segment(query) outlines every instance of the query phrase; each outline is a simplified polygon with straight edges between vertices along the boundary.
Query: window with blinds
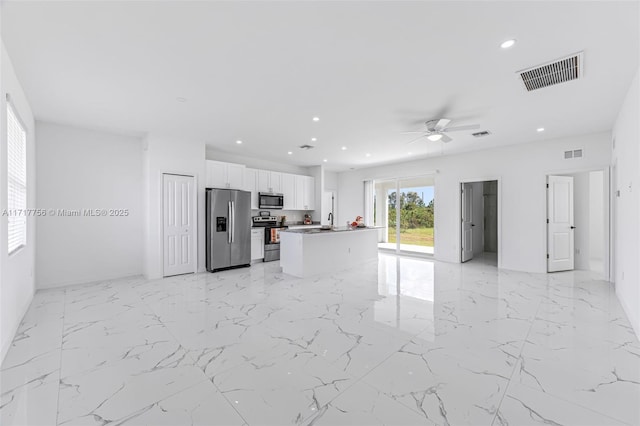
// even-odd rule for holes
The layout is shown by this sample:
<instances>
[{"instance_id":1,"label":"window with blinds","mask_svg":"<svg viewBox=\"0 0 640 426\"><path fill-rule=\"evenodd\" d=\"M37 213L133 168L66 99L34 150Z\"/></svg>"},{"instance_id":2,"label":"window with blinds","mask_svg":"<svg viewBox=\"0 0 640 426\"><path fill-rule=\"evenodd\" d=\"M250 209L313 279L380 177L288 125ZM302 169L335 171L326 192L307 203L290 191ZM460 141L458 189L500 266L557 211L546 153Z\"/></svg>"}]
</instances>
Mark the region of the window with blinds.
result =
<instances>
[{"instance_id":1,"label":"window with blinds","mask_svg":"<svg viewBox=\"0 0 640 426\"><path fill-rule=\"evenodd\" d=\"M8 252L12 253L21 247L26 245L26 205L27 193L26 170L26 132L16 113L9 102L7 102L7 130L8 134L7 143L7 153L8 173L7 177L8 187Z\"/></svg>"}]
</instances>

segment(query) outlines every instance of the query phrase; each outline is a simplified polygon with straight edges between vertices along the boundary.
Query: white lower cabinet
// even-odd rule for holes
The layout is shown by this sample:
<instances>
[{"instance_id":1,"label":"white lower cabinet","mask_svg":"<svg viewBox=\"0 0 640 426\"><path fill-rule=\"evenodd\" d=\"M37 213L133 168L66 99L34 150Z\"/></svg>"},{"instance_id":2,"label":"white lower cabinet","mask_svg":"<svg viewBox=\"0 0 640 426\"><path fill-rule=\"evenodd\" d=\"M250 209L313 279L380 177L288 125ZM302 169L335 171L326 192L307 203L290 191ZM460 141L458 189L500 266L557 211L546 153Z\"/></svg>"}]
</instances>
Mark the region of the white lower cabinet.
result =
<instances>
[{"instance_id":1,"label":"white lower cabinet","mask_svg":"<svg viewBox=\"0 0 640 426\"><path fill-rule=\"evenodd\" d=\"M251 261L264 259L264 240L265 232L263 228L257 229L251 229Z\"/></svg>"}]
</instances>

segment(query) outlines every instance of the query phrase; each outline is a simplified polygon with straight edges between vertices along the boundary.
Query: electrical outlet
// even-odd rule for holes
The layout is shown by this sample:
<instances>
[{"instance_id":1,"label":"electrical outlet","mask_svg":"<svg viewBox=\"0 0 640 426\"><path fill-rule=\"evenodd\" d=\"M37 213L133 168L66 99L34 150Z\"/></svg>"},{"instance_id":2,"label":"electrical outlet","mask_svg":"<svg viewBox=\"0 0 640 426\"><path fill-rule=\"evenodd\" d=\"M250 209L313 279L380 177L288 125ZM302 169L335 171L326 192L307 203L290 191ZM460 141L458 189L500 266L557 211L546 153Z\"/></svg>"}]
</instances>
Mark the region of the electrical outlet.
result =
<instances>
[{"instance_id":1,"label":"electrical outlet","mask_svg":"<svg viewBox=\"0 0 640 426\"><path fill-rule=\"evenodd\" d=\"M576 248L575 250L575 254L580 254L580 249Z\"/></svg>"}]
</instances>

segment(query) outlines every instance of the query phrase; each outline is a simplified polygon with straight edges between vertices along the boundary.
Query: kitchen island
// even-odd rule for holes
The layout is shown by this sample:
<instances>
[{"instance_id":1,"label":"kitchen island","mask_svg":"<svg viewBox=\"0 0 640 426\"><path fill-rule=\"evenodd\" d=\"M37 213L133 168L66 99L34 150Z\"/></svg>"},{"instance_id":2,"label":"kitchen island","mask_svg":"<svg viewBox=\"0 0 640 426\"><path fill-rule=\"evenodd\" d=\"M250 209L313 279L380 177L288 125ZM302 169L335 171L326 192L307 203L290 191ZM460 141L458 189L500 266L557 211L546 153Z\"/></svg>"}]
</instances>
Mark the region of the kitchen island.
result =
<instances>
[{"instance_id":1,"label":"kitchen island","mask_svg":"<svg viewBox=\"0 0 640 426\"><path fill-rule=\"evenodd\" d=\"M373 227L357 228L348 228L344 227L329 230L319 229L302 229L284 230L280 232L280 265L284 273L299 277L307 277L323 272L337 271L356 266L362 262L377 259L378 229Z\"/></svg>"}]
</instances>

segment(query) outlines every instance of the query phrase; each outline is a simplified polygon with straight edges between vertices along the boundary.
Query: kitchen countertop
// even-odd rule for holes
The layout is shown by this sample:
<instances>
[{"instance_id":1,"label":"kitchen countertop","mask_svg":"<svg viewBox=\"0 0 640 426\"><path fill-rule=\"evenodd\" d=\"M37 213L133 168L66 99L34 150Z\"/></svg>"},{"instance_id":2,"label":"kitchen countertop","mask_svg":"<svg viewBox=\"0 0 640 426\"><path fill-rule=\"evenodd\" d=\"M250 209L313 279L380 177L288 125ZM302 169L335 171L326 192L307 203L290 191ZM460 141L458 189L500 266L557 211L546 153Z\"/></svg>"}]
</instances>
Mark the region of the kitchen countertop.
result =
<instances>
[{"instance_id":1,"label":"kitchen countertop","mask_svg":"<svg viewBox=\"0 0 640 426\"><path fill-rule=\"evenodd\" d=\"M321 229L317 228L313 229L290 229L282 230L281 232L293 233L302 234L327 234L344 232L348 231L369 230L373 230L383 228L381 227L368 227L356 228L358 227L353 228L344 226L345 227L335 227L332 229Z\"/></svg>"}]
</instances>

